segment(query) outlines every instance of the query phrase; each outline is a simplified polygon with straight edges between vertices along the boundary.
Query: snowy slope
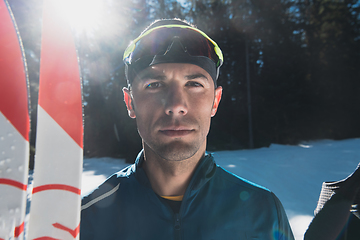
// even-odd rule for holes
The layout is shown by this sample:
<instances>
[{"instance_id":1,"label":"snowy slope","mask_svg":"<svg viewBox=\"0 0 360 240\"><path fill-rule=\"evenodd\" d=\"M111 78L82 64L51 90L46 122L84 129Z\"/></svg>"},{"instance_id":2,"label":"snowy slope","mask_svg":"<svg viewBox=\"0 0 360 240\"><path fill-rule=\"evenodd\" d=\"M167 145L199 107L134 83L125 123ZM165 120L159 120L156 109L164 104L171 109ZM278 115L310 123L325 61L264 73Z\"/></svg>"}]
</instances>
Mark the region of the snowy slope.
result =
<instances>
[{"instance_id":1,"label":"snowy slope","mask_svg":"<svg viewBox=\"0 0 360 240\"><path fill-rule=\"evenodd\" d=\"M267 148L251 150L227 151L214 152L216 161L219 165L232 172L240 176L263 186L274 192L282 202L287 213L295 236L297 240L302 239L305 231L312 218L317 202L320 193L322 182L327 181L335 181L343 179L353 172L360 161L360 139L350 139L339 141L326 140L304 143L297 146L287 146L274 144ZM84 168L82 186L82 195L86 195L90 192L109 176L113 173L120 170L127 165L123 160L108 158L93 159L84 159Z\"/></svg>"}]
</instances>

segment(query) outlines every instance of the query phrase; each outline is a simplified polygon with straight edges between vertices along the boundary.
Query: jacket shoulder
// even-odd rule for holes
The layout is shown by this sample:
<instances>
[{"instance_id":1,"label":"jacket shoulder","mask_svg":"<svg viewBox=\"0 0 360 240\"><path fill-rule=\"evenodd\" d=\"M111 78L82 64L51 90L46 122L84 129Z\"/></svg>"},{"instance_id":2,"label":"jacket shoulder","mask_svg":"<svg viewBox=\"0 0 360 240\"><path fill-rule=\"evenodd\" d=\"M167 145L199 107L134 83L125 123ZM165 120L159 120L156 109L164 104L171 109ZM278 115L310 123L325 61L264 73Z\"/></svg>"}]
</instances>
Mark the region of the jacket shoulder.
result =
<instances>
[{"instance_id":1,"label":"jacket shoulder","mask_svg":"<svg viewBox=\"0 0 360 240\"><path fill-rule=\"evenodd\" d=\"M273 221L276 233L280 234L277 239L294 239L286 214L284 209L280 201L274 193L268 189L264 187L247 180L232 173L217 165L217 171L218 181L223 185L229 186L227 191L231 192L232 196L239 196L243 203L248 202L247 209L251 212L247 212L248 219L253 215L255 220L260 214L268 221Z\"/></svg>"},{"instance_id":2,"label":"jacket shoulder","mask_svg":"<svg viewBox=\"0 0 360 240\"><path fill-rule=\"evenodd\" d=\"M243 178L235 174L228 171L221 167L222 166L217 165L217 172L219 177L227 181L229 181L233 183L234 184L247 188L251 190L257 191L270 193L271 191L268 189L262 186Z\"/></svg>"},{"instance_id":3,"label":"jacket shoulder","mask_svg":"<svg viewBox=\"0 0 360 240\"><path fill-rule=\"evenodd\" d=\"M84 210L90 207L94 204L102 200L103 199L108 197L115 193L119 188L122 181L131 177L135 171L135 167L134 164L133 164L113 174L108 178L100 185L89 194L83 197L82 199L82 203L81 210Z\"/></svg>"}]
</instances>

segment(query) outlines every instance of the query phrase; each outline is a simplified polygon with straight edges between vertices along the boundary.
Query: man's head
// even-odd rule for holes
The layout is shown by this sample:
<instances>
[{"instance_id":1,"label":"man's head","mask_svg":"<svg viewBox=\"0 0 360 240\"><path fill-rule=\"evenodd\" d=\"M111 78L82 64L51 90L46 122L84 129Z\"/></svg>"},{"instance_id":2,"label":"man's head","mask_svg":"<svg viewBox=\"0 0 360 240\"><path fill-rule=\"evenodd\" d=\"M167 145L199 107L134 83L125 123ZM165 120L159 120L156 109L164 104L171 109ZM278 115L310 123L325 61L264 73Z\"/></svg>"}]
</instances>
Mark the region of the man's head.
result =
<instances>
[{"instance_id":1,"label":"man's head","mask_svg":"<svg viewBox=\"0 0 360 240\"><path fill-rule=\"evenodd\" d=\"M150 66L162 63L187 63L196 65L202 68L208 72L212 78L215 84L219 74L219 69L223 62L223 55L218 45L203 32L186 22L176 19L168 19L156 21L144 30L141 35L132 42L125 51L124 56L124 60L126 67L126 76L130 86L137 73Z\"/></svg>"},{"instance_id":2,"label":"man's head","mask_svg":"<svg viewBox=\"0 0 360 240\"><path fill-rule=\"evenodd\" d=\"M206 139L210 126L211 119L216 113L223 89L215 86L218 69L222 62L222 57L215 57L215 45L204 36L191 28L185 31L195 31L195 38L203 38L203 46L199 45L199 39L193 41L201 48L208 49L207 53L195 56L190 55L192 46L188 38L186 43L182 45L182 35L177 36L171 27L162 29L151 26L154 31L148 34L151 39L145 39L148 29L142 34L144 42L140 44L140 40L126 52L124 61L129 65L127 74L130 88L124 88L124 99L128 109L129 116L136 119L139 133L143 141L145 151L150 151L164 159L172 161L178 161L190 158L196 154L204 154L206 147ZM159 52L152 56L147 48L153 48L162 44L163 39L167 41L165 52ZM150 36L151 33L160 33L167 38ZM151 41L155 38L157 42Z\"/></svg>"}]
</instances>

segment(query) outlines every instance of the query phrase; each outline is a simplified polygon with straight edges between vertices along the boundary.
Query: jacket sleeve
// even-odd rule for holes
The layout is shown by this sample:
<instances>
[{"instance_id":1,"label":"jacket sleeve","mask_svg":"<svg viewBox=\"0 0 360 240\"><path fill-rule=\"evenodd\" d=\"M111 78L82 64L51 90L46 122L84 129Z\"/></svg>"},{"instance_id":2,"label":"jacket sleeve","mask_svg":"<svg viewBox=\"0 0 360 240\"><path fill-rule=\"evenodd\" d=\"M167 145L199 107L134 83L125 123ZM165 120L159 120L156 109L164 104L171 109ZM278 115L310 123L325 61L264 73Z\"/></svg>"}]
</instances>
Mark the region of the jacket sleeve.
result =
<instances>
[{"instance_id":1,"label":"jacket sleeve","mask_svg":"<svg viewBox=\"0 0 360 240\"><path fill-rule=\"evenodd\" d=\"M322 188L316 211L316 215L313 219L306 232L304 238L306 240L320 239L335 240L344 233L344 230L348 230L348 227L352 219L350 218L351 214L352 205L358 206L360 198L360 163L355 171L355 172L344 180L333 182L324 182ZM352 228L349 228L350 232L347 234L352 234Z\"/></svg>"},{"instance_id":2,"label":"jacket sleeve","mask_svg":"<svg viewBox=\"0 0 360 240\"><path fill-rule=\"evenodd\" d=\"M115 174L109 178L95 190L90 194L82 199L81 213L80 234L80 240L105 239L102 232L106 232L108 225L109 215L109 211L113 211L116 207L114 197L120 186L120 183Z\"/></svg>"},{"instance_id":3,"label":"jacket sleeve","mask_svg":"<svg viewBox=\"0 0 360 240\"><path fill-rule=\"evenodd\" d=\"M340 235L347 223L350 215L350 210L352 202L346 199L341 197L341 195L335 195L327 202L326 202L322 210L314 217L305 234L304 238L305 240L322 239L335 240Z\"/></svg>"},{"instance_id":4,"label":"jacket sleeve","mask_svg":"<svg viewBox=\"0 0 360 240\"><path fill-rule=\"evenodd\" d=\"M89 240L93 239L92 236L92 230L94 226L92 226L92 222L91 219L95 216L91 216L92 208L90 207L91 208L81 210L81 214L80 233L80 240ZM90 197L89 196L82 199L82 207L86 205L89 201Z\"/></svg>"},{"instance_id":5,"label":"jacket sleeve","mask_svg":"<svg viewBox=\"0 0 360 240\"><path fill-rule=\"evenodd\" d=\"M294 240L294 238L288 219L284 209L279 199L272 193L274 199L277 212L278 216L278 229L274 229L274 239L283 240Z\"/></svg>"}]
</instances>

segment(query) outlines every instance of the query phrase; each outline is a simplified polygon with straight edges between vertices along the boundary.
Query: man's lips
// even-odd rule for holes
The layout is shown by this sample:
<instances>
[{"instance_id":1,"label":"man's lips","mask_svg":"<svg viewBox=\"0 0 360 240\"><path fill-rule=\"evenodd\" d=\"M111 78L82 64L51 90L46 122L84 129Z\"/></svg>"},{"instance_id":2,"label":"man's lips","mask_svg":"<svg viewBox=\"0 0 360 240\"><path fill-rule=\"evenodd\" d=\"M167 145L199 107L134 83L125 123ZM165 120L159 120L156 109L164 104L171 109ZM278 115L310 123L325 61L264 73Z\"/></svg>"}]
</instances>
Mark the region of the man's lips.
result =
<instances>
[{"instance_id":1,"label":"man's lips","mask_svg":"<svg viewBox=\"0 0 360 240\"><path fill-rule=\"evenodd\" d=\"M180 137L185 136L193 132L194 130L195 129L183 128L169 128L165 129L161 129L160 132L161 133L167 136L174 137Z\"/></svg>"}]
</instances>

